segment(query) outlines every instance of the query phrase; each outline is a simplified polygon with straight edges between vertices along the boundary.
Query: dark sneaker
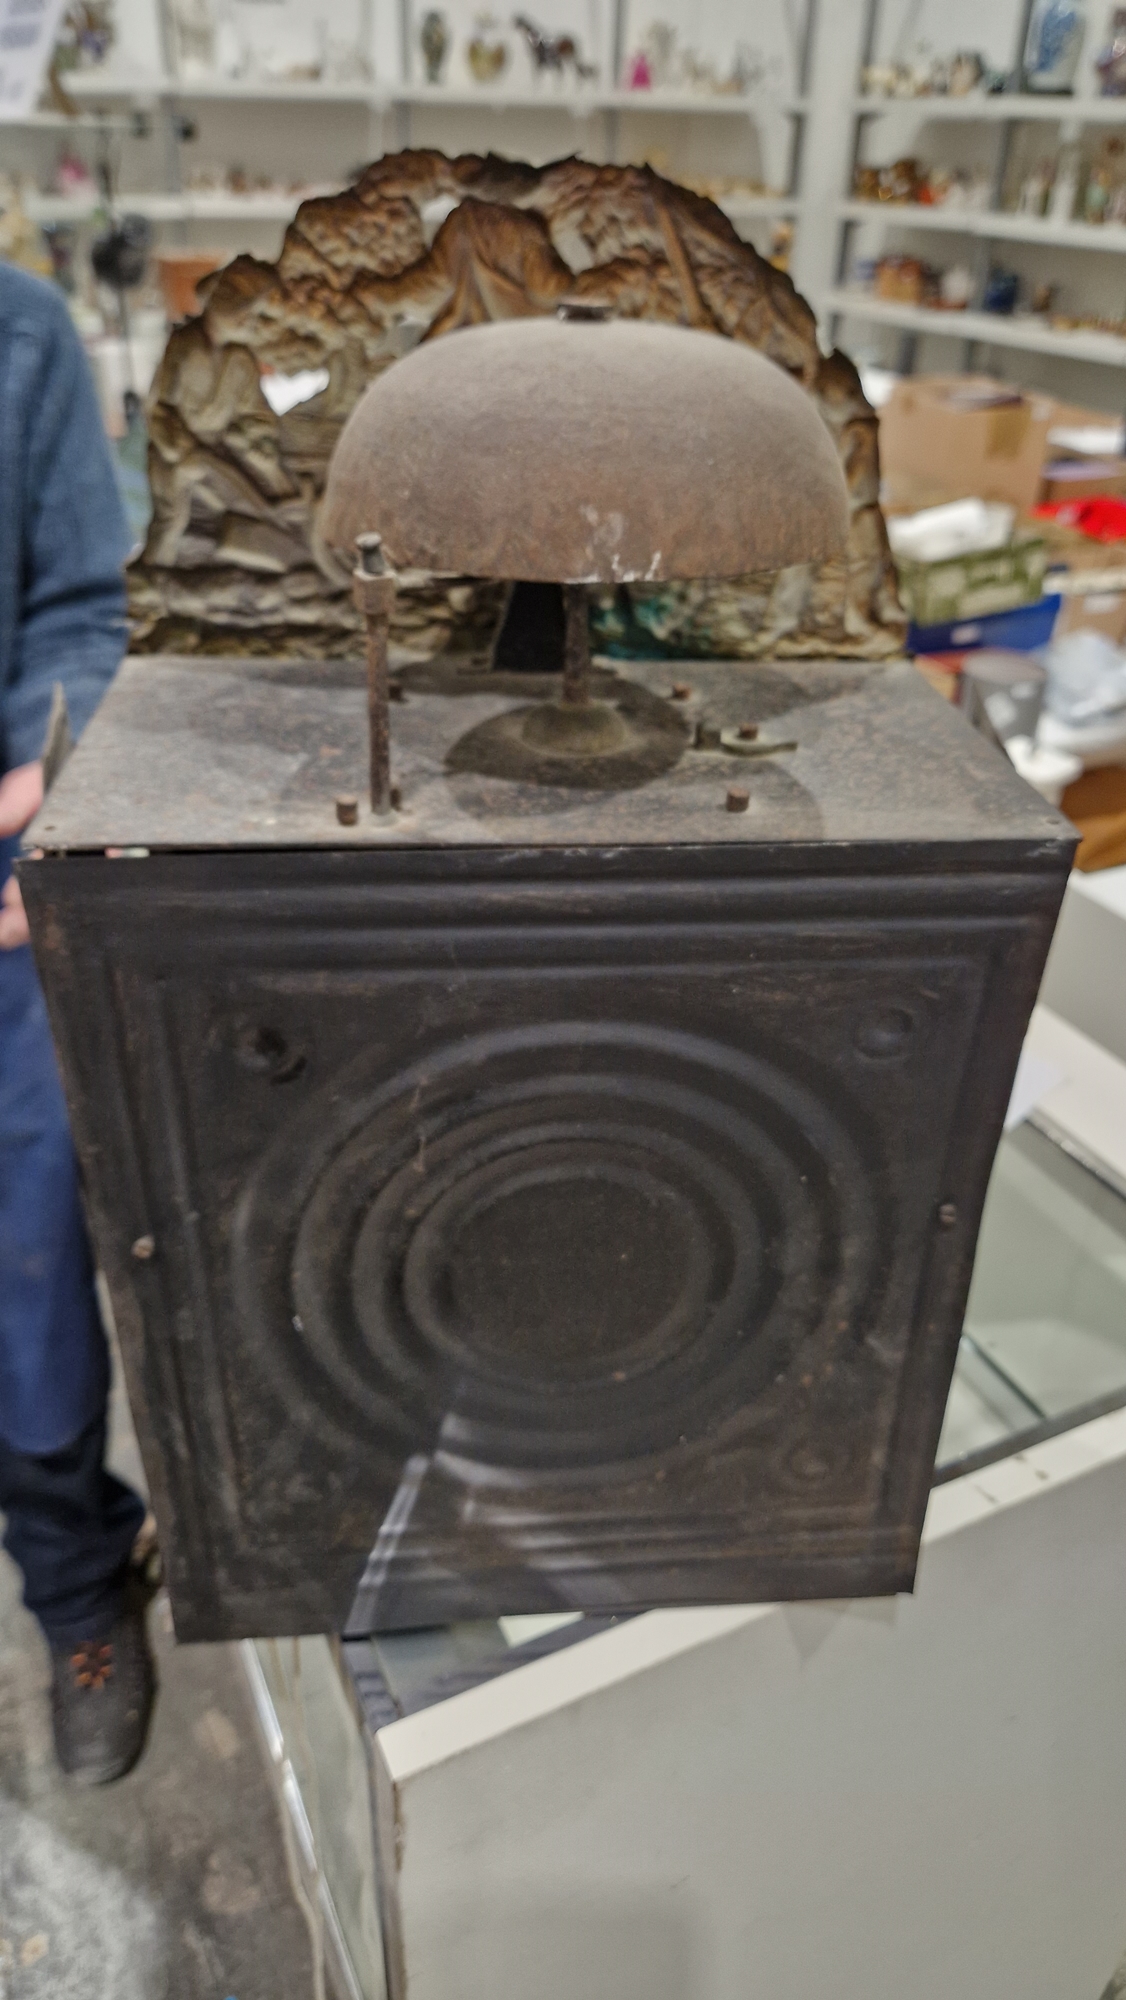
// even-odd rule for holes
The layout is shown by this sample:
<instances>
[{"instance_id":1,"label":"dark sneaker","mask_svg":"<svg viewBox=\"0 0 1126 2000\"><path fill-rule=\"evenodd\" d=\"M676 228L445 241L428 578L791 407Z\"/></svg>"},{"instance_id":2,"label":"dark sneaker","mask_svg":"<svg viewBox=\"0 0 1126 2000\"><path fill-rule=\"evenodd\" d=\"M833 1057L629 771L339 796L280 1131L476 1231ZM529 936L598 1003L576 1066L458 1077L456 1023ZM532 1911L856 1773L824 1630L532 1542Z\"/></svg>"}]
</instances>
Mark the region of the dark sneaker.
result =
<instances>
[{"instance_id":1,"label":"dark sneaker","mask_svg":"<svg viewBox=\"0 0 1126 2000\"><path fill-rule=\"evenodd\" d=\"M81 1641L69 1647L52 1648L52 1719L56 1754L61 1770L78 1785L89 1786L109 1783L125 1775L136 1763L143 1749L155 1698L156 1676L145 1625L145 1602L139 1593L132 1593L125 1610L105 1638Z\"/></svg>"}]
</instances>

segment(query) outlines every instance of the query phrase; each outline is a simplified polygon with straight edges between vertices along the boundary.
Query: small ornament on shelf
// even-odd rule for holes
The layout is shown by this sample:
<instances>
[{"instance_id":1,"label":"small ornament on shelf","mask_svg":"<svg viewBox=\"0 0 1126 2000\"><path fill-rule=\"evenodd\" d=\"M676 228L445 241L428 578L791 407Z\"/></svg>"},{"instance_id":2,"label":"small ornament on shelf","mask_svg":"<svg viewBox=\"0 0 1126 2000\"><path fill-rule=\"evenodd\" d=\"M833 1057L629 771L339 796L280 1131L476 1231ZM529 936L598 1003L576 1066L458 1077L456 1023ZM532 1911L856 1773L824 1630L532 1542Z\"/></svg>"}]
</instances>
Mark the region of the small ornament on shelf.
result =
<instances>
[{"instance_id":1,"label":"small ornament on shelf","mask_svg":"<svg viewBox=\"0 0 1126 2000\"><path fill-rule=\"evenodd\" d=\"M1055 173L1055 162L1051 157L1040 159L1021 182L1015 213L1022 216L1043 217L1046 213Z\"/></svg>"},{"instance_id":2,"label":"small ornament on shelf","mask_svg":"<svg viewBox=\"0 0 1126 2000\"><path fill-rule=\"evenodd\" d=\"M979 50L961 50L946 56L933 55L926 43L919 43L911 57L887 63L867 65L862 74L861 87L865 95L888 98L909 99L931 96L965 96L975 92L995 94L1004 88L1005 74L992 68Z\"/></svg>"},{"instance_id":3,"label":"small ornament on shelf","mask_svg":"<svg viewBox=\"0 0 1126 2000\"><path fill-rule=\"evenodd\" d=\"M58 73L97 67L103 63L117 37L112 0L79 0L68 7L61 22L52 65Z\"/></svg>"},{"instance_id":4,"label":"small ornament on shelf","mask_svg":"<svg viewBox=\"0 0 1126 2000\"><path fill-rule=\"evenodd\" d=\"M1126 97L1126 7L1117 6L1112 10L1107 29L1107 39L1096 60L1095 67L1099 80L1100 95L1111 97Z\"/></svg>"},{"instance_id":5,"label":"small ornament on shelf","mask_svg":"<svg viewBox=\"0 0 1126 2000\"><path fill-rule=\"evenodd\" d=\"M216 73L216 22L209 0L168 0L167 16L173 63L176 75L183 80L197 82L210 78Z\"/></svg>"},{"instance_id":6,"label":"small ornament on shelf","mask_svg":"<svg viewBox=\"0 0 1126 2000\"><path fill-rule=\"evenodd\" d=\"M513 17L513 25L524 35L535 78L552 73L562 80L570 63L577 81L589 81L597 78L597 68L583 60L580 43L569 33L550 33L542 29L526 15L518 14Z\"/></svg>"},{"instance_id":7,"label":"small ornament on shelf","mask_svg":"<svg viewBox=\"0 0 1126 2000\"><path fill-rule=\"evenodd\" d=\"M1016 309L1019 295L1020 280L1018 274L996 266L990 269L986 279L982 297L982 310L1002 316L1012 316Z\"/></svg>"},{"instance_id":8,"label":"small ornament on shelf","mask_svg":"<svg viewBox=\"0 0 1126 2000\"><path fill-rule=\"evenodd\" d=\"M943 272L939 284L939 302L945 310L964 310L968 308L973 294L974 284L973 272L966 266L956 264Z\"/></svg>"},{"instance_id":9,"label":"small ornament on shelf","mask_svg":"<svg viewBox=\"0 0 1126 2000\"><path fill-rule=\"evenodd\" d=\"M441 83L450 40L448 25L445 16L439 10L432 8L424 14L419 33L419 42L425 68L426 82L435 85Z\"/></svg>"},{"instance_id":10,"label":"small ornament on shelf","mask_svg":"<svg viewBox=\"0 0 1126 2000\"><path fill-rule=\"evenodd\" d=\"M1081 157L1079 146L1073 142L1062 147L1058 157L1048 208L1048 215L1053 222L1066 223L1073 219L1079 190Z\"/></svg>"},{"instance_id":11,"label":"small ornament on shelf","mask_svg":"<svg viewBox=\"0 0 1126 2000\"><path fill-rule=\"evenodd\" d=\"M1031 20L1024 56L1024 86L1029 92L1067 96L1072 93L1087 27L1086 9L1079 0L1040 0Z\"/></svg>"},{"instance_id":12,"label":"small ornament on shelf","mask_svg":"<svg viewBox=\"0 0 1126 2000\"><path fill-rule=\"evenodd\" d=\"M693 46L681 46L677 29L666 21L651 21L637 48L627 56L622 73L622 87L628 90L666 89L720 96L744 95L756 87L766 74L766 65L759 51L744 41L737 42L726 73L721 75L714 61L700 54Z\"/></svg>"},{"instance_id":13,"label":"small ornament on shelf","mask_svg":"<svg viewBox=\"0 0 1126 2000\"><path fill-rule=\"evenodd\" d=\"M495 83L503 73L509 60L509 46L498 34L499 23L496 16L486 12L477 15L475 21L475 33L468 44L466 52L468 67L475 80L484 85Z\"/></svg>"},{"instance_id":14,"label":"small ornament on shelf","mask_svg":"<svg viewBox=\"0 0 1126 2000\"><path fill-rule=\"evenodd\" d=\"M1126 200L1126 140L1116 135L1111 135L1104 139L1091 165L1083 200L1083 220L1096 224L1121 222Z\"/></svg>"}]
</instances>

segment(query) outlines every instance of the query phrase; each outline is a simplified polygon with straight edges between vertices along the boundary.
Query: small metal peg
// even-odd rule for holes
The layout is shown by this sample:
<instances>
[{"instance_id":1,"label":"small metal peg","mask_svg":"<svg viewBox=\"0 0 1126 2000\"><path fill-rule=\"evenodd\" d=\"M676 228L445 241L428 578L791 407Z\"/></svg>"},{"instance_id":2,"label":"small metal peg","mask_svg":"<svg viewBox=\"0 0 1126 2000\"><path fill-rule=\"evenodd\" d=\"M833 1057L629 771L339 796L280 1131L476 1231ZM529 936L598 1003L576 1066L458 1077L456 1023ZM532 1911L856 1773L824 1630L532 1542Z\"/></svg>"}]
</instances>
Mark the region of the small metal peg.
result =
<instances>
[{"instance_id":1,"label":"small metal peg","mask_svg":"<svg viewBox=\"0 0 1126 2000\"><path fill-rule=\"evenodd\" d=\"M149 1261L154 1257L156 1248L154 1235L147 1234L139 1237L134 1241L131 1247L131 1255L135 1260L143 1262Z\"/></svg>"},{"instance_id":2,"label":"small metal peg","mask_svg":"<svg viewBox=\"0 0 1126 2000\"><path fill-rule=\"evenodd\" d=\"M750 795L746 789L739 787L728 787L725 803L727 812L740 813L746 811L749 805Z\"/></svg>"},{"instance_id":3,"label":"small metal peg","mask_svg":"<svg viewBox=\"0 0 1126 2000\"><path fill-rule=\"evenodd\" d=\"M383 551L381 534L370 532L356 537L356 546L358 554L358 566L365 575L379 576L386 573L387 566Z\"/></svg>"},{"instance_id":4,"label":"small metal peg","mask_svg":"<svg viewBox=\"0 0 1126 2000\"><path fill-rule=\"evenodd\" d=\"M744 722L738 726L738 738L744 741L754 741L758 738L759 728L758 723Z\"/></svg>"},{"instance_id":5,"label":"small metal peg","mask_svg":"<svg viewBox=\"0 0 1126 2000\"><path fill-rule=\"evenodd\" d=\"M338 823L344 826L353 826L358 823L359 807L357 797L340 796L335 800L335 810Z\"/></svg>"}]
</instances>

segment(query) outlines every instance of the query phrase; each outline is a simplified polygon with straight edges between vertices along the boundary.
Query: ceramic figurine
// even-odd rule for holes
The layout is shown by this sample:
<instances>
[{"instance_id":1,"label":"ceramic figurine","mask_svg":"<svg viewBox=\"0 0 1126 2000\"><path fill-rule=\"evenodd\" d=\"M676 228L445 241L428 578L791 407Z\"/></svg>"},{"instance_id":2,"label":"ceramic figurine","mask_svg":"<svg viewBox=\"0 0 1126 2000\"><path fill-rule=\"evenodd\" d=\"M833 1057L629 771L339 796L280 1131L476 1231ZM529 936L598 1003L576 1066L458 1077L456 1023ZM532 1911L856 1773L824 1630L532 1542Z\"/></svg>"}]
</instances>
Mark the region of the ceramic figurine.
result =
<instances>
[{"instance_id":1,"label":"ceramic figurine","mask_svg":"<svg viewBox=\"0 0 1126 2000\"><path fill-rule=\"evenodd\" d=\"M79 4L71 5L64 14L53 59L56 70L63 72L77 68L96 67L104 61L115 38L112 0L79 0Z\"/></svg>"},{"instance_id":2,"label":"ceramic figurine","mask_svg":"<svg viewBox=\"0 0 1126 2000\"><path fill-rule=\"evenodd\" d=\"M419 40L424 62L427 83L438 84L442 81L442 73L449 46L449 32L445 17L438 9L430 9L424 16L421 26Z\"/></svg>"},{"instance_id":3,"label":"ceramic figurine","mask_svg":"<svg viewBox=\"0 0 1126 2000\"><path fill-rule=\"evenodd\" d=\"M524 14L513 16L513 24L524 35L535 76L550 72L562 78L567 64L571 63L577 80L589 80L597 77L596 67L583 62L579 43L569 34L552 35L541 29Z\"/></svg>"},{"instance_id":4,"label":"ceramic figurine","mask_svg":"<svg viewBox=\"0 0 1126 2000\"><path fill-rule=\"evenodd\" d=\"M1054 222L1067 222L1073 218L1079 185L1080 167L1080 157L1078 145L1072 144L1062 147L1058 160L1049 203L1048 214Z\"/></svg>"},{"instance_id":5,"label":"ceramic figurine","mask_svg":"<svg viewBox=\"0 0 1126 2000\"><path fill-rule=\"evenodd\" d=\"M467 62L475 80L486 85L495 82L505 69L509 58L508 44L495 35L498 24L496 17L487 12L476 15L476 32L467 47Z\"/></svg>"},{"instance_id":6,"label":"ceramic figurine","mask_svg":"<svg viewBox=\"0 0 1126 2000\"><path fill-rule=\"evenodd\" d=\"M946 86L948 94L956 96L966 95L980 86L985 76L986 66L981 54L975 51L961 51L954 56L949 65Z\"/></svg>"},{"instance_id":7,"label":"ceramic figurine","mask_svg":"<svg viewBox=\"0 0 1126 2000\"><path fill-rule=\"evenodd\" d=\"M215 74L215 19L209 0L170 0L168 15L177 75L184 80L201 81Z\"/></svg>"},{"instance_id":8,"label":"ceramic figurine","mask_svg":"<svg viewBox=\"0 0 1126 2000\"><path fill-rule=\"evenodd\" d=\"M1029 91L1047 94L1071 94L1087 27L1086 10L1079 0L1042 0L1032 18L1025 50L1024 75L1025 86Z\"/></svg>"},{"instance_id":9,"label":"ceramic figurine","mask_svg":"<svg viewBox=\"0 0 1126 2000\"><path fill-rule=\"evenodd\" d=\"M1045 213L1053 179L1053 162L1049 159L1042 159L1026 176L1021 184L1016 213L1029 216L1042 217Z\"/></svg>"},{"instance_id":10,"label":"ceramic figurine","mask_svg":"<svg viewBox=\"0 0 1126 2000\"><path fill-rule=\"evenodd\" d=\"M1100 92L1103 96L1118 97L1126 95L1126 7L1114 7L1108 24L1107 42L1097 57L1095 67L1100 80Z\"/></svg>"}]
</instances>

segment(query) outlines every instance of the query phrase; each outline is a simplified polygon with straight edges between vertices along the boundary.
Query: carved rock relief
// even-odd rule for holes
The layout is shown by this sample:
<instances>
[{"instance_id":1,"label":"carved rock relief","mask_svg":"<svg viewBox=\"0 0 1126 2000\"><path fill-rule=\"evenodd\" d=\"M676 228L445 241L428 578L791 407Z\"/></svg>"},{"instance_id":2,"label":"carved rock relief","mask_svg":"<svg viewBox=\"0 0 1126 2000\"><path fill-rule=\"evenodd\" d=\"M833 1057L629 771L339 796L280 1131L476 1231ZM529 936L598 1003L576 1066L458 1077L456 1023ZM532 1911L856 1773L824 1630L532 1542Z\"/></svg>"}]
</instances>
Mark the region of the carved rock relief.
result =
<instances>
[{"instance_id":1,"label":"carved rock relief","mask_svg":"<svg viewBox=\"0 0 1126 2000\"><path fill-rule=\"evenodd\" d=\"M129 574L134 649L335 657L361 651L346 554L324 546L318 522L327 463L342 426L367 383L420 340L485 320L549 313L565 295L606 303L618 316L670 320L747 342L786 369L815 399L840 451L853 507L849 547L844 559L723 583L637 586L600 606L605 629L633 620L664 646L687 653L878 656L899 650L905 629L878 498L877 420L845 355L821 355L812 312L787 278L761 259L715 204L644 169L565 160L540 169L516 162L419 150L384 157L367 168L348 192L302 203L275 265L242 255L201 287L202 313L173 330L151 392L149 465L154 511L146 543ZM485 640L496 624L501 585L410 572L402 579L393 637L420 650ZM261 389L261 374L327 369L327 388L279 418Z\"/></svg>"}]
</instances>

